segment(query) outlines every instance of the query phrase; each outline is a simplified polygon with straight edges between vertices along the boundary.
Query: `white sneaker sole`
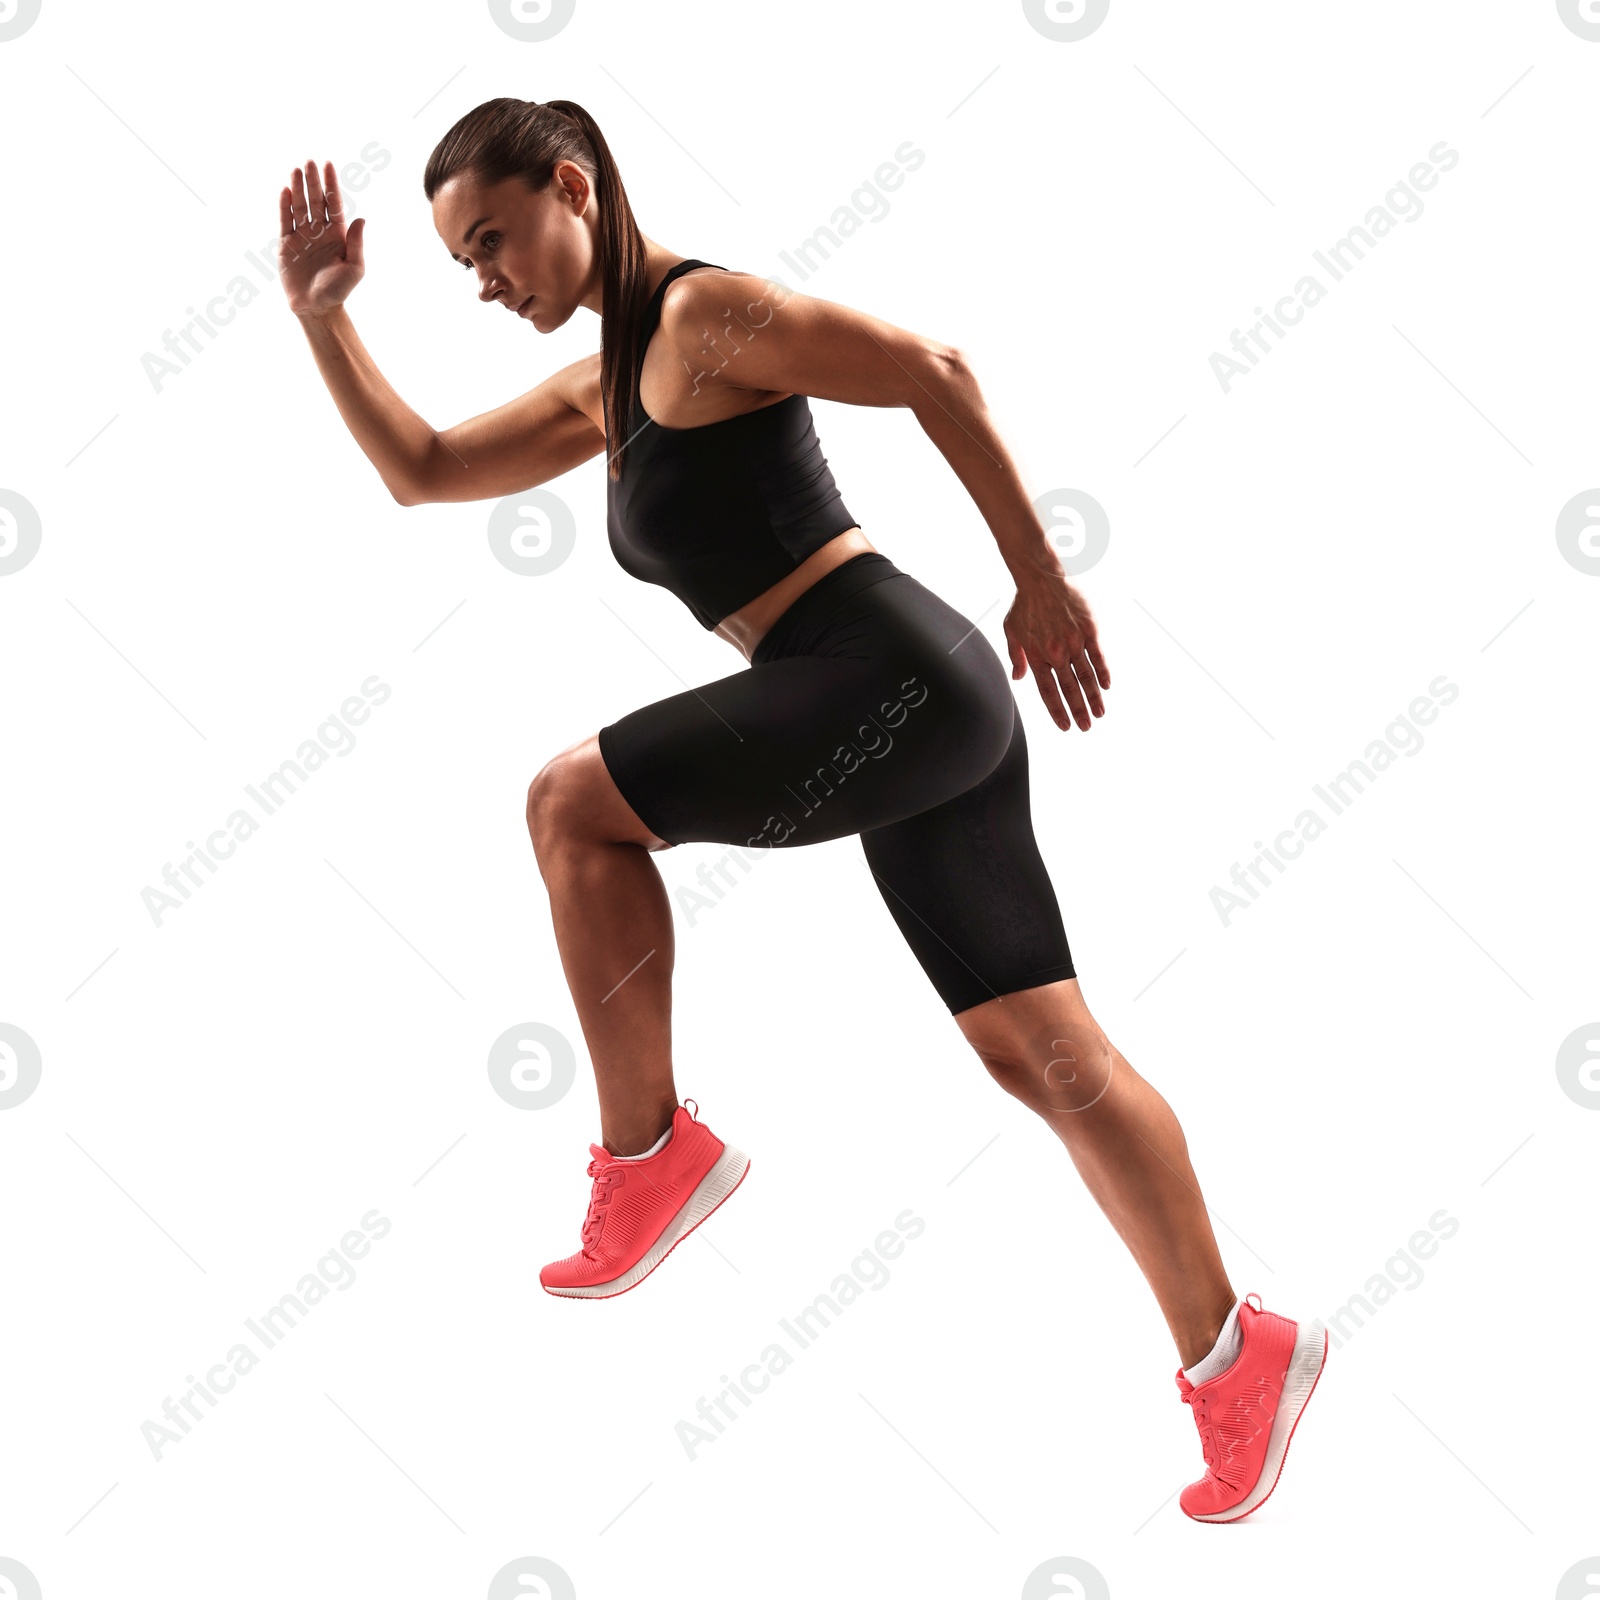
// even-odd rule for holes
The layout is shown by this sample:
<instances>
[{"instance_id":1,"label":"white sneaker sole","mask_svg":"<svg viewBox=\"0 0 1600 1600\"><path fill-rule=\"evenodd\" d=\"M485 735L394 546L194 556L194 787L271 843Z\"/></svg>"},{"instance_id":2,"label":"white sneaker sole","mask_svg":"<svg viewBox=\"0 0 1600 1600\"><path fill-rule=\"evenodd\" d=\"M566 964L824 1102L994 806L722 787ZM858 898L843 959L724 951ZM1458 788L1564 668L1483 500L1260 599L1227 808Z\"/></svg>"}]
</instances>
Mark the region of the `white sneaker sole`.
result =
<instances>
[{"instance_id":1,"label":"white sneaker sole","mask_svg":"<svg viewBox=\"0 0 1600 1600\"><path fill-rule=\"evenodd\" d=\"M1276 1486L1294 1429L1324 1367L1328 1345L1327 1329L1321 1324L1301 1323L1270 1432L1265 1460L1260 1476L1250 1493L1238 1504L1215 1513L1191 1515L1193 1521L1224 1523L1244 1517L1260 1506Z\"/></svg>"},{"instance_id":2,"label":"white sneaker sole","mask_svg":"<svg viewBox=\"0 0 1600 1600\"><path fill-rule=\"evenodd\" d=\"M750 1158L731 1145L725 1145L723 1152L655 1242L634 1266L610 1281L582 1286L542 1286L549 1293L565 1297L602 1298L618 1295L634 1287L652 1272L677 1244L718 1208L739 1185L748 1171Z\"/></svg>"}]
</instances>

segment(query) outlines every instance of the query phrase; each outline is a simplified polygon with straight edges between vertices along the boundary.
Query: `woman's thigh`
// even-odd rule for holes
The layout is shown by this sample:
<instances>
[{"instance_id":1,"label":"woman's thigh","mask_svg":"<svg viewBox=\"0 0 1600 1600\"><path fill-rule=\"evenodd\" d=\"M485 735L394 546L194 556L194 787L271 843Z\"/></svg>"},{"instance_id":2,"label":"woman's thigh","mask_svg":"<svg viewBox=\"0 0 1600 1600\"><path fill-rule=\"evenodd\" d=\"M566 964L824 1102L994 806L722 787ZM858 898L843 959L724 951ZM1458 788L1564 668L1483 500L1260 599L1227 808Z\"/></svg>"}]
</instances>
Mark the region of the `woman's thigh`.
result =
<instances>
[{"instance_id":1,"label":"woman's thigh","mask_svg":"<svg viewBox=\"0 0 1600 1600\"><path fill-rule=\"evenodd\" d=\"M917 961L953 1016L1001 996L1073 978L1076 974L1055 890L1037 844L1032 823L1026 738L1019 709L1005 756L983 780L933 808L861 834L864 853L882 897Z\"/></svg>"},{"instance_id":2,"label":"woman's thigh","mask_svg":"<svg viewBox=\"0 0 1600 1600\"><path fill-rule=\"evenodd\" d=\"M1006 672L988 642L963 618L906 574L896 573L813 620L794 640L796 650L632 712L599 730L599 749L616 787L646 826L668 842L713 841L759 848L803 845L865 832L932 809L982 781L1010 747L1015 706Z\"/></svg>"}]
</instances>

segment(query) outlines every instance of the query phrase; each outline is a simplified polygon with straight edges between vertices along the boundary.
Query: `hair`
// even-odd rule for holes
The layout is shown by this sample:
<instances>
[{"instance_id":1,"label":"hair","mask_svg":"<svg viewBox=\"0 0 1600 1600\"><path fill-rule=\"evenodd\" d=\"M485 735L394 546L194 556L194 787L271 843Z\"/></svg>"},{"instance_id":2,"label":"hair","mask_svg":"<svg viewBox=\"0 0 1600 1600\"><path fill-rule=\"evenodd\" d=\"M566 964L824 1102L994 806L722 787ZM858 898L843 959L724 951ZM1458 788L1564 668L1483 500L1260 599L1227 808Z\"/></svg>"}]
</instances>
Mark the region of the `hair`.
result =
<instances>
[{"instance_id":1,"label":"hair","mask_svg":"<svg viewBox=\"0 0 1600 1600\"><path fill-rule=\"evenodd\" d=\"M598 234L602 291L601 384L606 438L619 442L608 463L609 478L618 478L629 419L627 413L640 365L638 336L649 295L643 236L632 211L619 170L598 125L584 108L568 99L540 103L502 96L479 104L451 127L430 154L422 182L429 202L447 181L465 172L487 187L518 176L533 193L548 188L558 161L571 160L586 173L600 209Z\"/></svg>"}]
</instances>

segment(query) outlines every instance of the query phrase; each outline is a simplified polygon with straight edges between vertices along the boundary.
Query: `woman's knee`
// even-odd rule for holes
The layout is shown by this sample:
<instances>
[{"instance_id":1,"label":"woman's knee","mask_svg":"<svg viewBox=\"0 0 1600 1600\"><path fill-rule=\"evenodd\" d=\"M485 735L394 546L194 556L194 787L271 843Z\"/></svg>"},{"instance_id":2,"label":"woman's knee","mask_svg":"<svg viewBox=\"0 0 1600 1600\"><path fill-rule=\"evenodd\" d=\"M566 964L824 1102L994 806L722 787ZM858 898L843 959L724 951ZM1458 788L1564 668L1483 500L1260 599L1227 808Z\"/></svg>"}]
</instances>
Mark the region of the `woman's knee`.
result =
<instances>
[{"instance_id":1,"label":"woman's knee","mask_svg":"<svg viewBox=\"0 0 1600 1600\"><path fill-rule=\"evenodd\" d=\"M529 785L526 814L529 831L536 852L577 842L589 844L638 843L649 849L671 848L640 820L617 789L601 755L597 736L592 735L550 759Z\"/></svg>"},{"instance_id":2,"label":"woman's knee","mask_svg":"<svg viewBox=\"0 0 1600 1600\"><path fill-rule=\"evenodd\" d=\"M1043 1116L1058 1112L1083 1112L1101 1101L1111 1085L1120 1057L1100 1027L1088 1016L1059 1019L1017 1033L972 1040L975 1049L992 1077L1003 1089Z\"/></svg>"},{"instance_id":3,"label":"woman's knee","mask_svg":"<svg viewBox=\"0 0 1600 1600\"><path fill-rule=\"evenodd\" d=\"M531 840L537 851L572 833L576 820L582 815L582 776L575 749L562 752L546 763L531 781L527 794L526 818Z\"/></svg>"}]
</instances>

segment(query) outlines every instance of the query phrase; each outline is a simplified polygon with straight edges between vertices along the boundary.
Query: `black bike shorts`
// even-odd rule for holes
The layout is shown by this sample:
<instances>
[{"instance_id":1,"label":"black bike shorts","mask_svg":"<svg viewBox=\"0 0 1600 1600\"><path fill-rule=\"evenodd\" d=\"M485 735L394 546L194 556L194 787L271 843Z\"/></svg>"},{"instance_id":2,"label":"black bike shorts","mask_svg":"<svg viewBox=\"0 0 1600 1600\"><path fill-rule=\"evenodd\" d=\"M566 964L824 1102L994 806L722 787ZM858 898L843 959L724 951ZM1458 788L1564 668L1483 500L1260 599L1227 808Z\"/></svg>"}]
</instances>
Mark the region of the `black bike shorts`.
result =
<instances>
[{"instance_id":1,"label":"black bike shorts","mask_svg":"<svg viewBox=\"0 0 1600 1600\"><path fill-rule=\"evenodd\" d=\"M671 844L706 840L749 850L806 845L857 833L888 910L952 1015L1001 995L1075 976L1058 902L1035 840L1030 813L1026 740L1007 669L976 626L879 552L862 552L827 573L785 610L759 642L747 669L633 711L599 730L600 754L623 797L647 827Z\"/></svg>"}]
</instances>

